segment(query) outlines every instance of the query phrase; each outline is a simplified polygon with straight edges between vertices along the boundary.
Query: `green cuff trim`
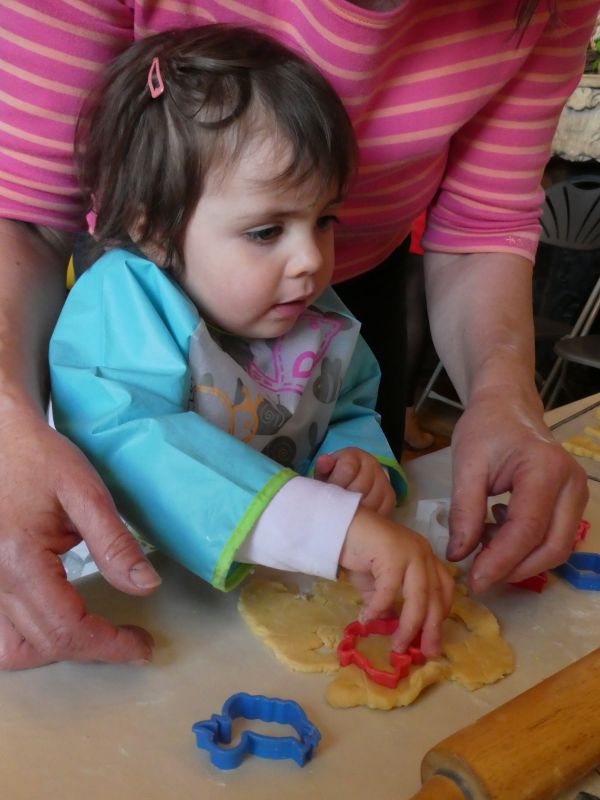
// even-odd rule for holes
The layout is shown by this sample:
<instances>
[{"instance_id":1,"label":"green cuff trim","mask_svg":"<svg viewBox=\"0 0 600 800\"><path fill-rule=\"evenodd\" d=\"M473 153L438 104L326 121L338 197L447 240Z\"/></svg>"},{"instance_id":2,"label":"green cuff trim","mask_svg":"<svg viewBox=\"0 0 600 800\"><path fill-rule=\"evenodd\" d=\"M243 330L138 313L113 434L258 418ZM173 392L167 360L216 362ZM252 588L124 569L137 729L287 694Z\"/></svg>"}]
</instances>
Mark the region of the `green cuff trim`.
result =
<instances>
[{"instance_id":1,"label":"green cuff trim","mask_svg":"<svg viewBox=\"0 0 600 800\"><path fill-rule=\"evenodd\" d=\"M297 477L297 473L288 468L284 468L273 476L257 493L233 531L225 545L218 559L212 574L211 582L214 587L224 591L229 591L237 586L248 574L253 569L252 565L240 564L234 561L235 554L246 537L257 521L259 517L277 492L292 478Z\"/></svg>"},{"instance_id":2,"label":"green cuff trim","mask_svg":"<svg viewBox=\"0 0 600 800\"><path fill-rule=\"evenodd\" d=\"M390 479L393 487L396 493L397 499L396 505L398 506L405 501L408 495L408 481L404 472L400 464L394 458L373 454L379 463L390 470Z\"/></svg>"}]
</instances>

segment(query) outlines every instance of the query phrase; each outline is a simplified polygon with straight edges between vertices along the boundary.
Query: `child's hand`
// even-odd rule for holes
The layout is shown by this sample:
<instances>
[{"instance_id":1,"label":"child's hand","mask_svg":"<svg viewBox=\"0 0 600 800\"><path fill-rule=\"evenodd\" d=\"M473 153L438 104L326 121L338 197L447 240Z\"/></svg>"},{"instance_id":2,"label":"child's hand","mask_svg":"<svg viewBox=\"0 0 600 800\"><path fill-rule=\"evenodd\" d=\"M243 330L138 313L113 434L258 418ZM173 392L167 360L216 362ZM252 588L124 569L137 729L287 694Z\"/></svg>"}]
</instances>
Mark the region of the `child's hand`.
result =
<instances>
[{"instance_id":1,"label":"child's hand","mask_svg":"<svg viewBox=\"0 0 600 800\"><path fill-rule=\"evenodd\" d=\"M349 571L351 580L363 594L364 604L360 620L365 622L387 615L400 595L404 600L397 629L392 637L392 648L399 652L404 652L422 628L421 649L425 656L434 657L441 653L441 626L451 607L453 592L453 581L447 569L434 555L429 544L423 537L407 528L364 508L359 508L349 528L340 556L340 565Z\"/></svg>"},{"instance_id":2,"label":"child's hand","mask_svg":"<svg viewBox=\"0 0 600 800\"><path fill-rule=\"evenodd\" d=\"M395 507L396 501L395 492L384 469L373 456L358 448L350 447L342 449L330 454L320 455L316 462L314 475L315 479L334 484L348 490L358 492L362 494L361 506L388 517Z\"/></svg>"}]
</instances>

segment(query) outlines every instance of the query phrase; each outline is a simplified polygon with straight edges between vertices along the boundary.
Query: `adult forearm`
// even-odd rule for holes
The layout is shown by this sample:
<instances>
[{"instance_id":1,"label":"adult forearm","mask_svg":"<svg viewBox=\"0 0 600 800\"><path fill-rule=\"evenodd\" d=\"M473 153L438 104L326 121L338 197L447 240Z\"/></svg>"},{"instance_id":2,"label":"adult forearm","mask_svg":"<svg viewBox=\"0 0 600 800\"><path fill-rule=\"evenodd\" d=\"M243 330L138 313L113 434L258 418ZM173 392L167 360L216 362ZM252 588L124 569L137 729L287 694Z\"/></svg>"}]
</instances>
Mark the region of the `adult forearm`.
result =
<instances>
[{"instance_id":1,"label":"adult forearm","mask_svg":"<svg viewBox=\"0 0 600 800\"><path fill-rule=\"evenodd\" d=\"M65 274L71 243L68 235L9 220L0 220L0 408L6 412L14 408L32 408L41 413L45 412L48 390L47 347L49 337L65 297Z\"/></svg>"},{"instance_id":2,"label":"adult forearm","mask_svg":"<svg viewBox=\"0 0 600 800\"><path fill-rule=\"evenodd\" d=\"M535 365L531 289L531 264L520 256L498 253L466 254L458 255L431 253L425 256L425 273L430 323L435 346L463 402L468 403L476 392L499 389L509 394L524 393L533 402L537 402L535 387Z\"/></svg>"},{"instance_id":3,"label":"adult forearm","mask_svg":"<svg viewBox=\"0 0 600 800\"><path fill-rule=\"evenodd\" d=\"M433 335L439 353L466 407L452 435L453 480L448 557L459 561L486 539L486 546L478 551L468 578L474 590L484 590L499 579L517 581L563 562L568 557L587 498L586 475L553 438L543 421L543 408L535 387L530 263L517 256L492 254L455 256L433 255L427 259L427 279ZM493 537L485 526L488 498L510 491L507 510L499 515Z\"/></svg>"}]
</instances>

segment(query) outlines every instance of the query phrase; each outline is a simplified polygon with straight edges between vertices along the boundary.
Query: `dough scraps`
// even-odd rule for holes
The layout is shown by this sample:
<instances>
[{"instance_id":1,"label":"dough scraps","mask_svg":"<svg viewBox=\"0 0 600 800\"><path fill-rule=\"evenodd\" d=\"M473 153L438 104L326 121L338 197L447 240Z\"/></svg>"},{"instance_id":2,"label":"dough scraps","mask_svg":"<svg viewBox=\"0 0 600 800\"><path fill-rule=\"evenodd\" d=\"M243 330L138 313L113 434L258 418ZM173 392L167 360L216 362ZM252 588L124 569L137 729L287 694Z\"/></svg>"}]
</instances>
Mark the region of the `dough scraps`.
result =
<instances>
[{"instance_id":1,"label":"dough scraps","mask_svg":"<svg viewBox=\"0 0 600 800\"><path fill-rule=\"evenodd\" d=\"M593 438L600 439L600 426L586 425L584 428L584 433Z\"/></svg>"},{"instance_id":2,"label":"dough scraps","mask_svg":"<svg viewBox=\"0 0 600 800\"><path fill-rule=\"evenodd\" d=\"M359 592L346 581L315 580L310 595L300 594L296 587L264 578L254 577L242 589L238 607L245 621L283 663L297 671L336 673L327 691L327 699L331 706L343 708L360 705L387 710L412 703L426 687L445 678L455 681L470 690L495 682L514 671L514 658L511 647L501 638L497 620L487 608L465 596L462 587L457 586L450 618L444 622L443 658L426 661L425 665L412 667L408 676L399 682L396 688L390 689L373 682L356 665L340 668L336 648L342 638L344 627L357 618L362 602ZM390 638L385 636L371 636L358 641L357 645L374 666L384 670L389 664Z\"/></svg>"},{"instance_id":3,"label":"dough scraps","mask_svg":"<svg viewBox=\"0 0 600 800\"><path fill-rule=\"evenodd\" d=\"M583 434L574 435L561 442L564 449L574 455L579 457L592 459L596 461L600 461L600 425L591 424L583 426ZM595 419L600 420L600 408L595 408L594 413Z\"/></svg>"},{"instance_id":4,"label":"dough scraps","mask_svg":"<svg viewBox=\"0 0 600 800\"><path fill-rule=\"evenodd\" d=\"M600 462L600 442L596 441L589 436L575 435L565 440L562 444L563 448L574 455L581 457L593 459Z\"/></svg>"}]
</instances>

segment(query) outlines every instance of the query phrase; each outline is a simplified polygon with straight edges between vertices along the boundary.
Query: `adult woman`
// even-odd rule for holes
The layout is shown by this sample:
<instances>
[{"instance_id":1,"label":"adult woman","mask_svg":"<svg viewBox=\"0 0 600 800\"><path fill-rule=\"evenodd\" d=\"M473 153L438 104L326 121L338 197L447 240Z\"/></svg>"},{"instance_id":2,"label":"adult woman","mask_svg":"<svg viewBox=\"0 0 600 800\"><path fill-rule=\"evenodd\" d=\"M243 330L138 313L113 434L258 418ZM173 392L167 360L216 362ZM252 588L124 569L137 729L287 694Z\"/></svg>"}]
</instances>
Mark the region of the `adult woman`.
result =
<instances>
[{"instance_id":1,"label":"adult woman","mask_svg":"<svg viewBox=\"0 0 600 800\"><path fill-rule=\"evenodd\" d=\"M303 52L327 75L346 103L359 139L362 165L337 240L338 279L355 277L385 259L406 236L411 219L430 204L430 222L425 238L427 291L434 341L467 408L454 436L454 485L450 556L460 558L481 540L487 496L512 488L508 517L491 545L475 561L470 581L477 590L508 576L515 580L565 559L586 498L585 479L545 430L533 381L530 265L536 242L537 187L557 115L582 66L584 50L598 8L594 2L564 2L554 17L547 3L499 3L495 0L466 0L460 3L383 0L190 0L180 3L109 0L72 5L56 0L39 12L36 2L4 3L0 19L4 31L0 126L2 195L0 324L3 426L0 430L0 503L2 511L0 650L4 667L30 666L58 659L147 660L152 646L147 634L87 616L73 588L66 585L56 556L83 535L105 576L119 589L139 594L151 591L159 581L119 521L107 493L83 457L47 428L44 421L45 342L62 299L62 272L73 231L81 227L81 211L72 178L71 133L81 94L107 59L126 46L132 36L205 20L258 25Z\"/></svg>"}]
</instances>

